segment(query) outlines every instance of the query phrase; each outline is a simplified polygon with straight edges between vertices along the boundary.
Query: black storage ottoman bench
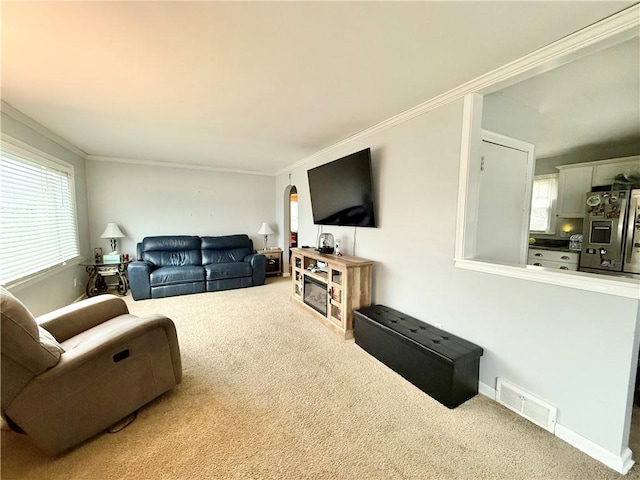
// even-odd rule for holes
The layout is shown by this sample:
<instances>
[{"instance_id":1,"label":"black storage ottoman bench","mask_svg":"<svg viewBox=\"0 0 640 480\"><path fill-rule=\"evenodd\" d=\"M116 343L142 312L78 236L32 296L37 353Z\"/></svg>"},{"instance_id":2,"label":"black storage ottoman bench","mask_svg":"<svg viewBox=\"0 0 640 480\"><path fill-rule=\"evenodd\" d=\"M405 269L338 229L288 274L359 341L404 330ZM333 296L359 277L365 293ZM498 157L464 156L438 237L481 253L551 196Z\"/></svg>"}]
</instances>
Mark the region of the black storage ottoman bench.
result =
<instances>
[{"instance_id":1,"label":"black storage ottoman bench","mask_svg":"<svg viewBox=\"0 0 640 480\"><path fill-rule=\"evenodd\" d=\"M356 344L433 398L449 408L454 408L478 394L479 362L484 350L477 345L383 305L375 305L354 311L354 335Z\"/></svg>"}]
</instances>

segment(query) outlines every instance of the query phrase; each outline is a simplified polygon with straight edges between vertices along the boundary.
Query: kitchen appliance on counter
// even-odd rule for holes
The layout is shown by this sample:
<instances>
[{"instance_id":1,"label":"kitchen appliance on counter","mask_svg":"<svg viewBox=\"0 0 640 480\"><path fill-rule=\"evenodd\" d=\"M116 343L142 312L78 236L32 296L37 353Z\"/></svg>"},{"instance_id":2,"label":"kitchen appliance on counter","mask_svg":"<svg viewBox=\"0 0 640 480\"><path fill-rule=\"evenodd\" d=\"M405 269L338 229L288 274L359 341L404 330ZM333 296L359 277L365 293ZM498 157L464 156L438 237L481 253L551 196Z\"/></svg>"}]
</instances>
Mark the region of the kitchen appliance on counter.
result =
<instances>
[{"instance_id":1,"label":"kitchen appliance on counter","mask_svg":"<svg viewBox=\"0 0 640 480\"><path fill-rule=\"evenodd\" d=\"M580 259L580 271L599 273L640 274L640 189L633 190L621 190L593 191L586 194L585 216L582 249Z\"/></svg>"},{"instance_id":2,"label":"kitchen appliance on counter","mask_svg":"<svg viewBox=\"0 0 640 480\"><path fill-rule=\"evenodd\" d=\"M570 236L569 246L569 250L576 251L581 251L582 249L583 239L583 235L581 234L575 234Z\"/></svg>"}]
</instances>

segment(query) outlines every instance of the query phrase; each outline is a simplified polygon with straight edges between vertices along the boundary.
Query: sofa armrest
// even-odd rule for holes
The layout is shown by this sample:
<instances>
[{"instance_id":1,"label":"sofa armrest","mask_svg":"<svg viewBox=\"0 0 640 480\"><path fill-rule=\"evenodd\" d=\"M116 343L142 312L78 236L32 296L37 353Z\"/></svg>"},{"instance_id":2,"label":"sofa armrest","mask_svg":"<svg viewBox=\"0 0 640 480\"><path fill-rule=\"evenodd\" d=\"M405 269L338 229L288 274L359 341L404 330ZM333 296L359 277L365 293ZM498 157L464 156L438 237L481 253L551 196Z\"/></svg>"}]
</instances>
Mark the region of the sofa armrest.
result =
<instances>
[{"instance_id":1,"label":"sofa armrest","mask_svg":"<svg viewBox=\"0 0 640 480\"><path fill-rule=\"evenodd\" d=\"M252 286L261 285L265 284L266 270L266 257L261 254L254 253L244 257L243 261L250 263L253 272L252 277Z\"/></svg>"},{"instance_id":2,"label":"sofa armrest","mask_svg":"<svg viewBox=\"0 0 640 480\"><path fill-rule=\"evenodd\" d=\"M36 318L38 324L53 335L58 342L62 342L97 325L117 316L128 313L128 308L126 304L122 299L112 295L100 295L100 296L89 298L40 316Z\"/></svg>"},{"instance_id":3,"label":"sofa armrest","mask_svg":"<svg viewBox=\"0 0 640 480\"><path fill-rule=\"evenodd\" d=\"M151 297L150 274L154 267L152 263L144 261L136 261L130 263L128 266L128 277L131 293L134 300L150 299Z\"/></svg>"}]
</instances>

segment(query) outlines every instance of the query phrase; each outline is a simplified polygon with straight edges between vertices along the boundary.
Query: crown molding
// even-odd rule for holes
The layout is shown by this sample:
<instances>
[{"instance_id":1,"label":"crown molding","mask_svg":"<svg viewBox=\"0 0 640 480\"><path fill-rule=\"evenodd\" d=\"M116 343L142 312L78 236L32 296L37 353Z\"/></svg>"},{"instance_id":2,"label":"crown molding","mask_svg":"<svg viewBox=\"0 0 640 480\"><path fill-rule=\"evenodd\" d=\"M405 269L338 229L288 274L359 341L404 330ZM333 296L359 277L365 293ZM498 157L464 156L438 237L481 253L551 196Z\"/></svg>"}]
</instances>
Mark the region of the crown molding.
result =
<instances>
[{"instance_id":1,"label":"crown molding","mask_svg":"<svg viewBox=\"0 0 640 480\"><path fill-rule=\"evenodd\" d=\"M127 164L169 168L173 168L194 170L229 173L247 175L254 175L275 177L274 173L270 172L251 170L234 169L213 167L195 164L155 161L106 156L94 155L86 155L86 161L97 161L111 163Z\"/></svg>"},{"instance_id":2,"label":"crown molding","mask_svg":"<svg viewBox=\"0 0 640 480\"><path fill-rule=\"evenodd\" d=\"M472 80L349 137L277 171L275 175L280 175L311 162L327 153L352 142L391 128L473 93L478 93L483 95L553 69L587 55L637 36L640 25L640 4L637 4L554 42L512 62Z\"/></svg>"},{"instance_id":3,"label":"crown molding","mask_svg":"<svg viewBox=\"0 0 640 480\"><path fill-rule=\"evenodd\" d=\"M84 159L87 157L87 153L51 131L46 127L19 111L9 104L2 100L0 104L0 111L4 113L50 140L69 151Z\"/></svg>"}]
</instances>

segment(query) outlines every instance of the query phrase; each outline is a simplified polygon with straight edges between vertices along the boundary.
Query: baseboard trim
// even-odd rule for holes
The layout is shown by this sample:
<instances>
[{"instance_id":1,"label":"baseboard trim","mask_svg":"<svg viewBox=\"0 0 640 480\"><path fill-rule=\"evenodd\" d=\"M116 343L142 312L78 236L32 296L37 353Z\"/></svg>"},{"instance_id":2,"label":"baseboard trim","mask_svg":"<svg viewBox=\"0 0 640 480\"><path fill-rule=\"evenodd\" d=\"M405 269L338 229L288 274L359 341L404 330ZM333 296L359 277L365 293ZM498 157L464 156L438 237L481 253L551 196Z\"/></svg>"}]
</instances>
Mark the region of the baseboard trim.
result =
<instances>
[{"instance_id":1,"label":"baseboard trim","mask_svg":"<svg viewBox=\"0 0 640 480\"><path fill-rule=\"evenodd\" d=\"M616 455L560 424L556 422L555 435L566 442L612 469L622 474L626 474L635 463L632 459L632 452L628 447L623 451L621 455Z\"/></svg>"},{"instance_id":2,"label":"baseboard trim","mask_svg":"<svg viewBox=\"0 0 640 480\"><path fill-rule=\"evenodd\" d=\"M554 432L555 436L617 472L626 475L635 463L632 459L632 451L627 447L620 455L616 455L560 424L556 423ZM496 390L488 385L479 381L479 393L495 401L496 397Z\"/></svg>"},{"instance_id":3,"label":"baseboard trim","mask_svg":"<svg viewBox=\"0 0 640 480\"><path fill-rule=\"evenodd\" d=\"M490 398L490 399L495 400L496 398L496 390L488 385L481 382L479 382L479 393Z\"/></svg>"}]
</instances>

